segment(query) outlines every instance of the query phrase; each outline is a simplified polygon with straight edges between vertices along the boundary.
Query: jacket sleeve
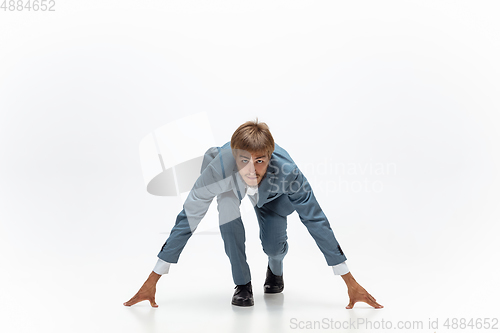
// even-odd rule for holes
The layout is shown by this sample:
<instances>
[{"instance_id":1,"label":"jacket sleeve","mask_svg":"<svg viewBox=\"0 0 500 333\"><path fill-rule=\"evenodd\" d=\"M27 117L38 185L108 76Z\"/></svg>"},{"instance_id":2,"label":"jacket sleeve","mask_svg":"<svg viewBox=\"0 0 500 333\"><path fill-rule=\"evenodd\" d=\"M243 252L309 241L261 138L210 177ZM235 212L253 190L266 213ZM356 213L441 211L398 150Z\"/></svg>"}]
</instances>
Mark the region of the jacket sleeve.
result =
<instances>
[{"instance_id":1,"label":"jacket sleeve","mask_svg":"<svg viewBox=\"0 0 500 333\"><path fill-rule=\"evenodd\" d=\"M159 252L158 257L163 260L170 263L177 263L181 252L189 239L206 213L214 197L223 192L227 184L228 180L223 178L217 170L212 165L208 165L203 171L195 183L184 203L182 211L178 215L174 226L171 231L170 235Z\"/></svg>"},{"instance_id":2,"label":"jacket sleeve","mask_svg":"<svg viewBox=\"0 0 500 333\"><path fill-rule=\"evenodd\" d=\"M297 212L302 222L306 227L320 249L324 255L329 267L346 261L346 257L337 241L327 218L316 199L311 187L306 178L296 166L295 169L286 177L284 186L290 201Z\"/></svg>"}]
</instances>

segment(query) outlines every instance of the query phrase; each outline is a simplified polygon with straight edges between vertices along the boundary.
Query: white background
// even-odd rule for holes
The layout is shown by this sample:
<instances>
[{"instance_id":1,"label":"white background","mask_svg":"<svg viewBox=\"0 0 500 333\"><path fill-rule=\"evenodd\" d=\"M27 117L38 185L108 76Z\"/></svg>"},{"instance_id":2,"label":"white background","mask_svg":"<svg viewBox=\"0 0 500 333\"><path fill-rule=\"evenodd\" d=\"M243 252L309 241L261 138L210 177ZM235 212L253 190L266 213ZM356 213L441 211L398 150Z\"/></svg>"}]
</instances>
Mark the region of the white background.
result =
<instances>
[{"instance_id":1,"label":"white background","mask_svg":"<svg viewBox=\"0 0 500 333\"><path fill-rule=\"evenodd\" d=\"M439 332L447 318L498 318L500 186L500 22L498 1L94 1L56 1L54 12L0 11L0 330L4 332L89 332L300 331L291 324L326 319L388 321L422 321L427 333L429 318L439 320ZM353 276L386 308L377 311L362 303L347 311L348 296L342 279L334 275L296 214L289 217L289 252L285 260L285 293L263 297L266 258L260 247L254 214L246 210L243 217L247 228L247 254L253 277L255 307L246 309L231 307L232 278L220 235L193 235L176 266L158 282L156 310L144 302L128 309L121 304L134 295L148 275L183 203L178 199L148 195L141 173L138 148L141 138L168 122L202 111L207 112L217 144L225 144L239 124L256 117L268 124L277 143L286 149L307 175L344 251ZM356 168L351 172L333 169L336 164ZM368 171L378 166L393 166L377 173ZM334 331L323 325L319 331Z\"/></svg>"}]
</instances>

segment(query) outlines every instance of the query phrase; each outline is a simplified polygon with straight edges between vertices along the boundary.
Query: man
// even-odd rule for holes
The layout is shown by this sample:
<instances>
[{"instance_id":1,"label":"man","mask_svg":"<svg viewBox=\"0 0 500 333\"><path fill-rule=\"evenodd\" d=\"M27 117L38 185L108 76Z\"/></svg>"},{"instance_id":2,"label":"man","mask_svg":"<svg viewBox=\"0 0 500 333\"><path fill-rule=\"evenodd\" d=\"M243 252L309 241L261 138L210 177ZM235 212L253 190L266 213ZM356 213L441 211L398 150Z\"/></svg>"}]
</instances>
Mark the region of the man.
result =
<instances>
[{"instance_id":1,"label":"man","mask_svg":"<svg viewBox=\"0 0 500 333\"><path fill-rule=\"evenodd\" d=\"M130 306L144 300L149 300L152 307L157 307L155 300L156 283L162 275L168 272L170 263L177 263L180 254L188 240L207 211L214 197L217 197L220 229L226 253L230 259L233 280L236 285L231 304L238 306L250 306L254 305L250 271L246 260L245 247L245 234L239 208L242 199L247 194L254 206L260 229L260 237L264 251L268 256L268 264L264 289L264 293L280 293L284 290L283 269L283 260L288 250L286 230L288 216L295 210L324 255L328 265L333 267L334 274L342 276L348 288L349 302L346 308L351 309L357 301L364 302L376 308L382 308L370 294L356 282L346 265L346 258L333 233L326 217L316 200L308 182L286 151L275 143L267 125L256 121L249 121L239 127L233 134L230 142L219 148L212 148L208 150L203 161L202 172L189 194L179 215L169 237L158 255L159 259L153 271L135 296L123 305Z\"/></svg>"}]
</instances>

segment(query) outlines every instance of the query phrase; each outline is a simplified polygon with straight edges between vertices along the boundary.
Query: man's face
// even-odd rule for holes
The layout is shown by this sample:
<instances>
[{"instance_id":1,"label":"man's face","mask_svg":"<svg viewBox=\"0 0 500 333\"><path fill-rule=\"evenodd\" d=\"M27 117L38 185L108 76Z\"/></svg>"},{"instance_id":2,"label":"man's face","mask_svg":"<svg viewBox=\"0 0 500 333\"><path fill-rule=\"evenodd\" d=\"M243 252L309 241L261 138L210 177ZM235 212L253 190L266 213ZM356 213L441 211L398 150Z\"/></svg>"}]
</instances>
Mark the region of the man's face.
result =
<instances>
[{"instance_id":1,"label":"man's face","mask_svg":"<svg viewBox=\"0 0 500 333\"><path fill-rule=\"evenodd\" d=\"M242 150L238 150L236 156L236 161L240 175L243 179L247 185L252 186L258 185L265 175L269 164L269 158L266 152L249 153L249 152Z\"/></svg>"}]
</instances>

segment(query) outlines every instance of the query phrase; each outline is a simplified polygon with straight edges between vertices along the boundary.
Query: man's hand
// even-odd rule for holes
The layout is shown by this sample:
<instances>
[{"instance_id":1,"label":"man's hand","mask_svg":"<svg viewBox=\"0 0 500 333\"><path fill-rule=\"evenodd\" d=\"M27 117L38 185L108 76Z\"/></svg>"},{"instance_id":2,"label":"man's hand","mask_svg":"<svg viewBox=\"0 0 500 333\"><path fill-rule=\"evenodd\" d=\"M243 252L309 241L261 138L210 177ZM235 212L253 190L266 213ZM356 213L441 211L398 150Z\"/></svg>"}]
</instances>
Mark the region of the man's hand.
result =
<instances>
[{"instance_id":1,"label":"man's hand","mask_svg":"<svg viewBox=\"0 0 500 333\"><path fill-rule=\"evenodd\" d=\"M349 303L346 307L346 309L352 309L356 302L364 302L375 308L383 308L383 306L377 303L375 298L368 293L362 286L357 283L350 272L342 276L348 288L348 294L350 299Z\"/></svg>"},{"instance_id":2,"label":"man's hand","mask_svg":"<svg viewBox=\"0 0 500 333\"><path fill-rule=\"evenodd\" d=\"M152 307L158 307L155 301L156 284L159 279L162 276L151 271L151 273L146 281L137 293L128 301L122 304L126 306L130 306L145 300L149 300Z\"/></svg>"}]
</instances>

